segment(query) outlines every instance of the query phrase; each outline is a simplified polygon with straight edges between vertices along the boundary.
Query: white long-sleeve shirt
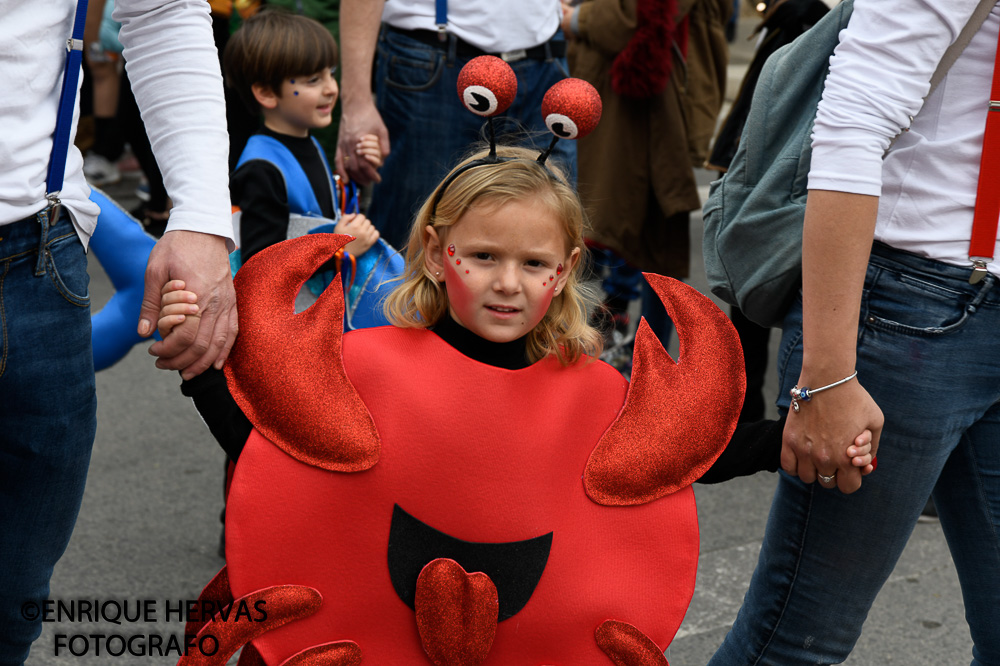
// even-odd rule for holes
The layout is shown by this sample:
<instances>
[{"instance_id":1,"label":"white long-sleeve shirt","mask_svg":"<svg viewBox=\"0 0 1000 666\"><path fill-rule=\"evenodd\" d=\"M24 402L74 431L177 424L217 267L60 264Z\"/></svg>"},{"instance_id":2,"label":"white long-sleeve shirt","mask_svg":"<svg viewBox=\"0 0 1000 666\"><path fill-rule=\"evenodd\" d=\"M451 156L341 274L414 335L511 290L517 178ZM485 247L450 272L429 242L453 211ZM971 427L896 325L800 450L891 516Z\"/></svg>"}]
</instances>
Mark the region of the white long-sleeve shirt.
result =
<instances>
[{"instance_id":1,"label":"white long-sleeve shirt","mask_svg":"<svg viewBox=\"0 0 1000 666\"><path fill-rule=\"evenodd\" d=\"M507 0L500 2L493 0L465 0L461 2L449 1L447 11L448 31L470 44L490 53L498 53L534 47L547 42L559 27L562 16L561 4L556 0ZM436 3L432 0L386 0L382 16L384 22L396 28L408 30L417 29L436 31Z\"/></svg>"},{"instance_id":2,"label":"white long-sleeve shirt","mask_svg":"<svg viewBox=\"0 0 1000 666\"><path fill-rule=\"evenodd\" d=\"M222 85L207 3L202 0L118 0L114 17L123 23L121 34L130 78L167 190L174 202L167 230L193 230L232 238L228 182L228 141ZM25 218L45 208L46 178L65 64L67 38L71 35L76 4L73 0L0 0L0 169L0 226ZM85 245L95 227L98 208L88 200L89 190L82 173L82 155L72 144L80 109L76 103L62 198Z\"/></svg>"},{"instance_id":3,"label":"white long-sleeve shirt","mask_svg":"<svg viewBox=\"0 0 1000 666\"><path fill-rule=\"evenodd\" d=\"M855 0L852 17L834 54L815 125L809 188L880 196L875 238L893 247L955 265L969 266L969 247L984 129L988 108L992 72L1000 29L1000 5L994 8L985 23L924 104L932 76L946 49L957 37L977 6L978 0ZM988 269L1000 275L1000 263L993 261ZM893 139L905 127L887 155L883 156ZM1000 258L1000 242L994 256Z\"/></svg>"}]
</instances>

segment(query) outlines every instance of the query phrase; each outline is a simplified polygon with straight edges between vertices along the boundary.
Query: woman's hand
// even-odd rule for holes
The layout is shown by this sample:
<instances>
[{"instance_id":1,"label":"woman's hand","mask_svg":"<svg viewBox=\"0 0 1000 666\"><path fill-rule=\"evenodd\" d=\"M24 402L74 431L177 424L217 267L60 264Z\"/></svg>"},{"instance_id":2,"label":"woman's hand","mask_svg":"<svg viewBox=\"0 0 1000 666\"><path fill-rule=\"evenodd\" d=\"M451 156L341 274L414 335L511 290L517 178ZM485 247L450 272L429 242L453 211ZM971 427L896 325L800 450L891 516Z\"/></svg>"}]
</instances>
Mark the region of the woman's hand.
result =
<instances>
[{"instance_id":1,"label":"woman's hand","mask_svg":"<svg viewBox=\"0 0 1000 666\"><path fill-rule=\"evenodd\" d=\"M852 381L817 395L809 402L800 401L800 412L790 411L784 429L781 464L785 471L807 483L819 480L824 488L838 487L843 493L852 493L859 489L866 467L855 466L849 448L858 446L859 432L871 431L871 455L876 456L884 419L880 409L857 380ZM811 385L802 376L799 385ZM825 481L821 476L836 478Z\"/></svg>"}]
</instances>

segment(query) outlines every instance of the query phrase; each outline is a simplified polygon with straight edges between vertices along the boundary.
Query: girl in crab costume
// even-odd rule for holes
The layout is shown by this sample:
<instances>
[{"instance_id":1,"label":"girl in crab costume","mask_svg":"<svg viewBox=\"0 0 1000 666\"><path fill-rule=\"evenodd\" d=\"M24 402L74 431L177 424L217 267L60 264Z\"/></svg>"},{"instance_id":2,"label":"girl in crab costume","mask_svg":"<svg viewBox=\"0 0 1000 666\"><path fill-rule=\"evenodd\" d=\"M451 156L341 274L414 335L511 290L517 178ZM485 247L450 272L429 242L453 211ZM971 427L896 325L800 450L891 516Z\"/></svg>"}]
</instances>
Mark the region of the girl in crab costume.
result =
<instances>
[{"instance_id":1,"label":"girl in crab costume","mask_svg":"<svg viewBox=\"0 0 1000 666\"><path fill-rule=\"evenodd\" d=\"M396 325L342 334L343 294L329 288L307 312L293 314L294 293L349 238L322 234L280 243L260 253L237 274L241 336L226 367L229 390L253 427L244 445L226 449L239 458L227 506L227 566L206 589L202 599L267 610L265 622L233 621L237 610L186 631L214 636L222 646L213 658L184 657L181 664L222 664L245 642L240 664L532 665L665 664L664 651L679 626L693 592L699 544L692 481L718 480L778 467L781 423L765 422L735 428L743 392L740 344L724 315L707 299L678 281L647 276L678 324L682 361L675 365L643 322L639 328L632 385L611 367L593 359L601 337L586 324L591 298L581 284L584 223L580 202L560 170L525 150L505 148L469 158L453 170L419 211L409 240L406 273L386 307ZM166 329L186 312L188 292L172 291L163 298ZM855 464L869 465L869 447L864 433L854 444Z\"/></svg>"}]
</instances>

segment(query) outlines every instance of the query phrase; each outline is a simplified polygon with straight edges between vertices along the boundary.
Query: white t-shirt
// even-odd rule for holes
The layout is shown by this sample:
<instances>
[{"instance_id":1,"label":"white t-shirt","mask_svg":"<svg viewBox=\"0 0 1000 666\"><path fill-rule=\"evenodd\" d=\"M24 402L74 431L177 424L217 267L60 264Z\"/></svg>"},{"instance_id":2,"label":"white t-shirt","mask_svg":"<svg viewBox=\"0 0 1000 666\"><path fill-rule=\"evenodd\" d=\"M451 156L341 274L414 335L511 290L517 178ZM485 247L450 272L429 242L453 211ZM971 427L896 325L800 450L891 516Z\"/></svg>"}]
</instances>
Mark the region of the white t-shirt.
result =
<instances>
[{"instance_id":1,"label":"white t-shirt","mask_svg":"<svg viewBox=\"0 0 1000 666\"><path fill-rule=\"evenodd\" d=\"M949 44L953 43L977 7L978 0L856 0L851 20L831 61L831 69L817 114L809 188L881 196L875 238L893 247L955 265L969 266L969 244L992 73L1000 27L1000 6L994 7L989 17L924 105L931 77ZM900 135L883 161L883 157L893 138L905 127L911 128ZM992 262L989 271L1000 275L1000 264ZM1000 242L994 256L1000 258Z\"/></svg>"},{"instance_id":2,"label":"white t-shirt","mask_svg":"<svg viewBox=\"0 0 1000 666\"><path fill-rule=\"evenodd\" d=\"M559 26L562 15L560 0L449 0L447 13L448 31L464 41L489 53L498 53L534 47L544 43L550 39ZM435 0L386 0L382 16L384 22L396 28L408 30L417 29L437 31Z\"/></svg>"},{"instance_id":3,"label":"white t-shirt","mask_svg":"<svg viewBox=\"0 0 1000 666\"><path fill-rule=\"evenodd\" d=\"M224 99L208 4L202 0L118 0L114 17L123 23L121 36L130 77L164 181L174 204L167 230L192 230L232 237L228 182L228 146ZM0 226L25 218L45 208L46 179L65 64L67 39L71 35L76 5L75 0L0 0L0 143ZM99 208L88 200L89 190L82 173L82 155L72 144L79 112L78 95L61 198L85 245L94 229Z\"/></svg>"}]
</instances>

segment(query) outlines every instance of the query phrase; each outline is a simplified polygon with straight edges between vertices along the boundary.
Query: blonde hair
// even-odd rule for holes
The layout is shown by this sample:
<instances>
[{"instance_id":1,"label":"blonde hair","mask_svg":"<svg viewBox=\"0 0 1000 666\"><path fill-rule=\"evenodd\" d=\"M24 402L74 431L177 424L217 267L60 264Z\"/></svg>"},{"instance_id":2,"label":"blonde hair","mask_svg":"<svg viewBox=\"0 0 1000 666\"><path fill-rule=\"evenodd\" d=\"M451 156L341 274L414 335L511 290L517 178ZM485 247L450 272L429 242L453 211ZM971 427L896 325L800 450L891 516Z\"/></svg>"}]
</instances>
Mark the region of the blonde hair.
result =
<instances>
[{"instance_id":1,"label":"blonde hair","mask_svg":"<svg viewBox=\"0 0 1000 666\"><path fill-rule=\"evenodd\" d=\"M386 299L385 312L389 320L398 327L431 327L449 312L447 291L424 265L424 228L430 224L443 240L448 228L456 224L471 206L484 204L497 207L531 197L549 209L563 225L567 241L567 253L580 249L580 259L570 271L563 290L554 297L543 319L528 335L526 353L529 362L534 362L554 353L562 365L572 364L585 354L595 357L601 353L603 338L589 323L589 316L600 303L596 290L582 281L588 253L584 244L585 215L579 199L563 172L552 164L542 165L537 162L538 151L514 147L498 147L497 154L506 161L468 169L451 181L447 178L438 186L418 212L412 228L406 250L406 266L401 283ZM468 157L453 169L449 177L468 163L486 156L485 150Z\"/></svg>"}]
</instances>

